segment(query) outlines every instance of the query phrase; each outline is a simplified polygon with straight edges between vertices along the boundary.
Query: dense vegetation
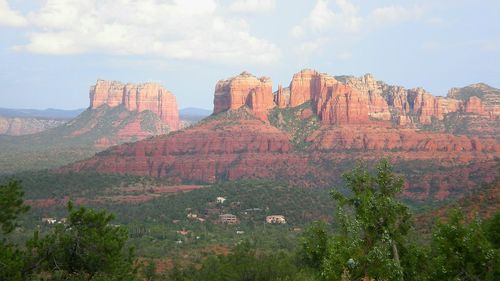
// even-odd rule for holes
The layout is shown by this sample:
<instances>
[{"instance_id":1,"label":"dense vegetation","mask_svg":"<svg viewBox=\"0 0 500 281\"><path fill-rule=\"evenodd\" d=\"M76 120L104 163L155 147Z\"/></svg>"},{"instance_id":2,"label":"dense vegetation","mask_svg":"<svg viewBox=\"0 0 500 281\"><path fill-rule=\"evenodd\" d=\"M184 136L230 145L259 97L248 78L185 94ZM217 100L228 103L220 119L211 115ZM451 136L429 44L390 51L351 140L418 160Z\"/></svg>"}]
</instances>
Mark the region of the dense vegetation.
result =
<instances>
[{"instance_id":1,"label":"dense vegetation","mask_svg":"<svg viewBox=\"0 0 500 281\"><path fill-rule=\"evenodd\" d=\"M23 203L19 182L7 181L0 185L0 224L3 230L0 255L0 280L120 280L134 279L153 280L362 280L473 280L498 280L500 276L500 215L498 211L488 221L476 217L467 221L459 210L452 210L446 221L436 223L428 240L417 238L410 210L395 197L402 188L402 179L395 175L387 161L381 161L373 171L360 164L344 176L346 192L334 192L329 197L327 192L289 187L284 184L266 181L247 181L220 184L184 193L162 196L140 204L113 204L105 211L74 207L71 203L66 211L59 208L27 211ZM40 225L34 233L27 231L27 217L58 213L58 218L67 217L65 221L54 226ZM215 217L204 214L207 209L215 209L222 213L233 213L241 219L240 225L218 225ZM285 225L271 225L263 223L265 216L271 214L284 214L289 222ZM169 265L166 271L158 272L154 261L166 255ZM223 245L227 251L212 252L203 250L213 245ZM103 194L121 186L117 179L115 187L101 185ZM130 184L143 184L145 179L130 177ZM197 214L206 219L203 223L186 215ZM306 223L324 218L328 223L320 221L302 230ZM228 198L223 204L214 202L217 195ZM16 238L22 233L28 234L28 239L22 240ZM337 205L337 217L331 219ZM118 214L116 220L108 211ZM185 230L187 234L179 234L178 230Z\"/></svg>"},{"instance_id":2,"label":"dense vegetation","mask_svg":"<svg viewBox=\"0 0 500 281\"><path fill-rule=\"evenodd\" d=\"M310 145L310 143L306 141L307 136L320 127L320 122L317 116L311 112L310 116L300 117L303 111L311 108L311 102L307 102L299 106L291 108L274 108L269 115L269 122L274 126L292 135L292 143L295 149L300 150L304 149Z\"/></svg>"}]
</instances>

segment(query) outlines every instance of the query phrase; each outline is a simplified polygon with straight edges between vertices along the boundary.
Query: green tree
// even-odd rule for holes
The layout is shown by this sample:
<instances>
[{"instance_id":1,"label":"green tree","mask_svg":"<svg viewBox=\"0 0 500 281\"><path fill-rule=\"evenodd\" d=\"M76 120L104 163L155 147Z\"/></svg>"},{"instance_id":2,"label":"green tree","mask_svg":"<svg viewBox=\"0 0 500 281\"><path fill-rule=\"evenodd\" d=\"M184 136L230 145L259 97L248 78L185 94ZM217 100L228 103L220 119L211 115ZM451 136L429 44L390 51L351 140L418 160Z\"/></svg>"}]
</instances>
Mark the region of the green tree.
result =
<instances>
[{"instance_id":1,"label":"green tree","mask_svg":"<svg viewBox=\"0 0 500 281\"><path fill-rule=\"evenodd\" d=\"M123 227L110 224L114 216L103 211L96 211L82 207L74 208L73 204L69 203L68 208L69 216L66 224L60 224L55 227L54 231L43 238L39 238L37 232L32 240L28 242L28 247L33 256L31 263L31 268L37 275L46 272L51 272L54 280L135 280L135 268L133 264L133 254L131 248L127 253L124 247L128 237L127 230Z\"/></svg>"},{"instance_id":2,"label":"green tree","mask_svg":"<svg viewBox=\"0 0 500 281\"><path fill-rule=\"evenodd\" d=\"M323 261L326 255L327 250L327 246L329 238L325 223L322 221L318 221L320 222L315 222L307 228L301 238L302 249L301 254L301 258L304 263L310 267L314 269L320 269Z\"/></svg>"},{"instance_id":3,"label":"green tree","mask_svg":"<svg viewBox=\"0 0 500 281\"><path fill-rule=\"evenodd\" d=\"M23 199L24 193L21 187L21 182L14 180L0 186L0 224L3 234L7 234L13 231L17 225L16 221L19 215L23 214L29 210L29 206L24 205Z\"/></svg>"},{"instance_id":4,"label":"green tree","mask_svg":"<svg viewBox=\"0 0 500 281\"><path fill-rule=\"evenodd\" d=\"M452 210L447 223L437 223L433 231L431 247L433 257L431 263L432 265L431 280L500 280L500 253L497 245L493 245L498 237L499 233L494 234L488 231L492 225L498 225L498 214L488 223L484 224L477 218L468 224L464 220L463 212L457 209Z\"/></svg>"},{"instance_id":5,"label":"green tree","mask_svg":"<svg viewBox=\"0 0 500 281\"><path fill-rule=\"evenodd\" d=\"M333 237L329 244L323 266L322 275L327 279L339 280L345 275L356 280L365 277L389 280L403 280L404 272L401 261L401 249L411 226L410 221L411 216L407 207L398 201L396 197L403 187L403 179L393 173L393 169L388 160L384 159L377 164L375 174L370 173L365 165L357 164L353 170L343 175L346 185L350 192L349 196L333 190L332 195L339 205L338 220L341 233Z\"/></svg>"},{"instance_id":6,"label":"green tree","mask_svg":"<svg viewBox=\"0 0 500 281\"><path fill-rule=\"evenodd\" d=\"M0 280L10 280L14 281L19 280L24 280L22 272L24 265L24 253L18 249L16 245L7 241L7 236L14 230L17 225L17 220L20 215L28 211L29 207L23 204L23 193L20 182L14 180L0 186L0 224L1 228L0 253Z\"/></svg>"}]
</instances>

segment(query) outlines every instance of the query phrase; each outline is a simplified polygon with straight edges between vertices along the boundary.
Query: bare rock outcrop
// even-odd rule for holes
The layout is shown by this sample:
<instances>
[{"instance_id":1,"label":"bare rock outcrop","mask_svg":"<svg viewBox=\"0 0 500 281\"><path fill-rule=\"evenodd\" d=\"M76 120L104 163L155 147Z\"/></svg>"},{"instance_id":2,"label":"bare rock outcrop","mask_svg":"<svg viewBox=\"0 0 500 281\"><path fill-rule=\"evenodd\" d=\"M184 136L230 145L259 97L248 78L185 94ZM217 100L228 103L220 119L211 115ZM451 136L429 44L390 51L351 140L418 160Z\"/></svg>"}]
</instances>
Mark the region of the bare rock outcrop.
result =
<instances>
[{"instance_id":1,"label":"bare rock outcrop","mask_svg":"<svg viewBox=\"0 0 500 281\"><path fill-rule=\"evenodd\" d=\"M234 110L246 106L258 117L263 120L267 120L267 116L268 110L274 107L272 87L272 82L270 78L266 77L262 77L258 78L247 72L242 72L241 74L226 80L221 80L216 84L214 98L214 113L216 114L228 110Z\"/></svg>"},{"instance_id":2,"label":"bare rock outcrop","mask_svg":"<svg viewBox=\"0 0 500 281\"><path fill-rule=\"evenodd\" d=\"M133 84L124 84L120 82L114 81L98 80L96 85L92 86L90 92L90 108L94 109L105 104L111 107L122 105L128 110L140 112L149 110L157 114L163 122L169 126L173 130L178 129L180 125L178 109L175 96L159 84L155 83Z\"/></svg>"}]
</instances>

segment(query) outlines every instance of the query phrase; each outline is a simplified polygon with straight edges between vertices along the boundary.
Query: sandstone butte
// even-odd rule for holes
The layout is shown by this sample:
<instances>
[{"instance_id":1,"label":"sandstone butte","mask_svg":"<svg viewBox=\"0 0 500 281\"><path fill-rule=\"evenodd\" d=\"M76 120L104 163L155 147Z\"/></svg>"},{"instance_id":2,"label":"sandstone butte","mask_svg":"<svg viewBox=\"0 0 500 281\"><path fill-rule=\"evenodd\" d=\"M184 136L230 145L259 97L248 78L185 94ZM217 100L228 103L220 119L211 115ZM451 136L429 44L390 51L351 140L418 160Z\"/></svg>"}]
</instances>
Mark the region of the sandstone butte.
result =
<instances>
[{"instance_id":1,"label":"sandstone butte","mask_svg":"<svg viewBox=\"0 0 500 281\"><path fill-rule=\"evenodd\" d=\"M267 111L274 107L272 87L272 82L270 78L266 77L258 78L247 72L242 72L241 74L232 78L225 80L221 80L216 84L214 98L214 113L216 114L228 110L238 109L244 106L248 107L256 116L264 120L267 120Z\"/></svg>"},{"instance_id":2,"label":"sandstone butte","mask_svg":"<svg viewBox=\"0 0 500 281\"><path fill-rule=\"evenodd\" d=\"M312 70L303 70L293 76L288 88L281 87L273 94L270 78L257 78L245 72L228 80L219 81L215 87L214 104L214 115L187 129L137 142L113 147L89 159L61 168L60 172L92 170L104 173L116 173L165 177L178 182L198 181L211 183L223 180L233 180L245 178L270 178L288 181L296 185L315 186L327 186L338 180L340 175L347 168L342 164L357 159L375 160L384 157L389 157L402 165L418 165L412 170L419 170L433 163L443 169L430 178L431 172L423 176L409 172L410 181L404 193L409 197L420 199L432 198L441 199L478 187L477 178L485 182L493 182L498 173L495 158L500 157L500 143L498 137L489 135L480 136L460 135L419 129L415 126L443 119L447 113L455 112L462 115L481 116L499 121L496 106L485 106L479 97L454 98L434 97L422 89L407 89L377 81L369 74L362 77L341 76L335 77ZM268 113L274 108L295 108L309 102L311 106L298 113L297 118L307 118L315 114L322 125L304 137L305 147L297 148L292 145L293 133L279 129L271 123Z\"/></svg>"},{"instance_id":3,"label":"sandstone butte","mask_svg":"<svg viewBox=\"0 0 500 281\"><path fill-rule=\"evenodd\" d=\"M178 109L175 96L159 84L155 83L133 84L125 84L115 81L98 80L95 85L90 88L90 108L94 109L104 105L111 107L115 107L120 105L124 106L127 110L141 112L149 110L157 114L163 122L169 126L171 130L177 130L180 126Z\"/></svg>"}]
</instances>

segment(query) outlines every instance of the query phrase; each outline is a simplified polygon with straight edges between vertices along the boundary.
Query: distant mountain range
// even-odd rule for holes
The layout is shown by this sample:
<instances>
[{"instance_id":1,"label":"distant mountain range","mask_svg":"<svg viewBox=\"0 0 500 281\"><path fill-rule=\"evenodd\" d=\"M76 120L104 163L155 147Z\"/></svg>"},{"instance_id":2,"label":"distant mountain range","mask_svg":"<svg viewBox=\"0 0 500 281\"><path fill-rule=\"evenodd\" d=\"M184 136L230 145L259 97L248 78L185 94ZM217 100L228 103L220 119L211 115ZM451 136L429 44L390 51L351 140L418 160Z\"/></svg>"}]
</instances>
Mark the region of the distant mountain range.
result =
<instances>
[{"instance_id":1,"label":"distant mountain range","mask_svg":"<svg viewBox=\"0 0 500 281\"><path fill-rule=\"evenodd\" d=\"M38 109L18 109L4 108L0 108L0 116L9 117L27 117L36 118L59 119L70 119L74 118L84 111L84 108L71 110L56 109L50 108L42 110Z\"/></svg>"},{"instance_id":2,"label":"distant mountain range","mask_svg":"<svg viewBox=\"0 0 500 281\"><path fill-rule=\"evenodd\" d=\"M200 108L190 107L186 108L184 108L179 110L179 114L181 117L182 120L184 115L185 118L186 117L201 117L203 118L208 116L212 114L212 110Z\"/></svg>"},{"instance_id":3,"label":"distant mountain range","mask_svg":"<svg viewBox=\"0 0 500 281\"><path fill-rule=\"evenodd\" d=\"M0 108L0 116L9 117L28 117L37 118L60 119L70 119L74 118L84 111L85 108L71 110L57 109L50 108L41 110L39 109L20 109L4 108ZM201 108L191 107L179 109L179 115L181 119L200 118L200 119L208 116L212 114L212 110L205 109Z\"/></svg>"}]
</instances>

